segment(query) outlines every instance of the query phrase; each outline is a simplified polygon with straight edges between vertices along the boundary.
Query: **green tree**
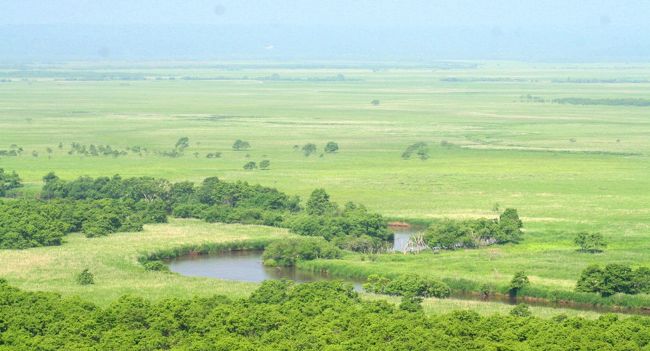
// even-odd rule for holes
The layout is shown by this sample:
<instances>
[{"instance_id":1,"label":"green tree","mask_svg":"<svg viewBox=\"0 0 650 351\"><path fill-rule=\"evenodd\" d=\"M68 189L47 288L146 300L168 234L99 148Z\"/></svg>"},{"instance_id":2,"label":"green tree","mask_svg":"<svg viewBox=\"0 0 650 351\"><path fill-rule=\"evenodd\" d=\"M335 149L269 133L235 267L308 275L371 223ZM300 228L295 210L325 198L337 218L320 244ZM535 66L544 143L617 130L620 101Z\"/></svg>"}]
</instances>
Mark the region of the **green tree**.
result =
<instances>
[{"instance_id":1,"label":"green tree","mask_svg":"<svg viewBox=\"0 0 650 351\"><path fill-rule=\"evenodd\" d=\"M83 285L89 285L94 284L94 275L88 270L90 269L85 269L75 277L78 284Z\"/></svg>"},{"instance_id":2,"label":"green tree","mask_svg":"<svg viewBox=\"0 0 650 351\"><path fill-rule=\"evenodd\" d=\"M175 148L180 151L182 152L184 150L189 147L189 138L187 137L182 137L178 139L175 145Z\"/></svg>"},{"instance_id":3,"label":"green tree","mask_svg":"<svg viewBox=\"0 0 650 351\"><path fill-rule=\"evenodd\" d=\"M255 162L251 161L249 162L248 162L242 167L246 170L253 170L257 168L257 166Z\"/></svg>"},{"instance_id":4,"label":"green tree","mask_svg":"<svg viewBox=\"0 0 650 351\"><path fill-rule=\"evenodd\" d=\"M518 215L517 210L513 208L506 208L500 216L499 221L499 226L501 230L501 235L500 242L517 242L521 241L523 223L520 219Z\"/></svg>"},{"instance_id":5,"label":"green tree","mask_svg":"<svg viewBox=\"0 0 650 351\"><path fill-rule=\"evenodd\" d=\"M6 196L7 191L18 188L22 186L21 180L18 175L15 171L8 173L2 168L0 168L0 196Z\"/></svg>"},{"instance_id":6,"label":"green tree","mask_svg":"<svg viewBox=\"0 0 650 351\"><path fill-rule=\"evenodd\" d=\"M327 143L324 149L325 152L328 153L334 153L338 151L339 150L339 146L336 142L332 141L331 141Z\"/></svg>"},{"instance_id":7,"label":"green tree","mask_svg":"<svg viewBox=\"0 0 650 351\"><path fill-rule=\"evenodd\" d=\"M512 296L516 296L521 289L522 289L530 284L529 280L525 272L521 271L516 273L513 277L510 282L509 289L510 293Z\"/></svg>"},{"instance_id":8,"label":"green tree","mask_svg":"<svg viewBox=\"0 0 650 351\"><path fill-rule=\"evenodd\" d=\"M607 264L603 271L603 280L599 290L602 296L609 296L618 293L634 294L637 293L634 289L634 277L633 270L628 266L620 264Z\"/></svg>"},{"instance_id":9,"label":"green tree","mask_svg":"<svg viewBox=\"0 0 650 351\"><path fill-rule=\"evenodd\" d=\"M576 286L576 291L583 292L595 292L600 293L602 289L604 272L598 265L590 265L582 271L581 275L578 280Z\"/></svg>"},{"instance_id":10,"label":"green tree","mask_svg":"<svg viewBox=\"0 0 650 351\"><path fill-rule=\"evenodd\" d=\"M306 206L306 210L309 215L313 215L320 216L329 214L333 214L336 210L336 205L330 201L330 197L329 196L324 189L320 188L314 190L311 194L307 202Z\"/></svg>"},{"instance_id":11,"label":"green tree","mask_svg":"<svg viewBox=\"0 0 650 351\"><path fill-rule=\"evenodd\" d=\"M259 168L263 170L265 170L269 168L270 166L270 161L268 160L262 160L259 164Z\"/></svg>"},{"instance_id":12,"label":"green tree","mask_svg":"<svg viewBox=\"0 0 650 351\"><path fill-rule=\"evenodd\" d=\"M378 106L380 104L380 100L376 99L375 99L371 101L371 104L374 106Z\"/></svg>"},{"instance_id":13,"label":"green tree","mask_svg":"<svg viewBox=\"0 0 650 351\"><path fill-rule=\"evenodd\" d=\"M233 150L238 151L250 149L251 146L249 142L239 139L237 139L233 144L232 146Z\"/></svg>"},{"instance_id":14,"label":"green tree","mask_svg":"<svg viewBox=\"0 0 650 351\"><path fill-rule=\"evenodd\" d=\"M576 237L574 241L576 245L580 246L580 251L585 252L593 253L602 252L607 245L602 234L598 233L594 233L580 232Z\"/></svg>"},{"instance_id":15,"label":"green tree","mask_svg":"<svg viewBox=\"0 0 650 351\"><path fill-rule=\"evenodd\" d=\"M304 145L303 144L302 151L305 156L309 156L317 151L317 148L315 144L312 143L308 143Z\"/></svg>"}]
</instances>

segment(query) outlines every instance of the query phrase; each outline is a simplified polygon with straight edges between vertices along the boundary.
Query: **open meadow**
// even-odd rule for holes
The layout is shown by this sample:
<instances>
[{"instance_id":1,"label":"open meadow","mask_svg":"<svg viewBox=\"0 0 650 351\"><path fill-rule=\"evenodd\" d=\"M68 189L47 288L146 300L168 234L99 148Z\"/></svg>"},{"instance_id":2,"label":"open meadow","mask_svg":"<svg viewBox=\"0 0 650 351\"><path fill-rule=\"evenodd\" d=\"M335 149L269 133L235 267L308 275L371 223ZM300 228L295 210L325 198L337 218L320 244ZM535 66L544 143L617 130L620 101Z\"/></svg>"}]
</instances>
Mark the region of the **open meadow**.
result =
<instances>
[{"instance_id":1,"label":"open meadow","mask_svg":"<svg viewBox=\"0 0 650 351\"><path fill-rule=\"evenodd\" d=\"M363 277L371 273L409 273L506 285L516 271L526 271L534 287L571 291L581 271L591 263L619 263L650 266L650 106L556 103L555 99L646 99L650 94L650 64L529 64L505 62L453 63L412 66L373 63L329 65L174 63L74 63L57 65L0 66L0 150L23 149L19 156L0 156L0 168L18 171L25 184L21 196L33 196L42 186L42 177L52 170L64 180L83 176L149 176L198 182L210 176L265 185L306 199L314 188L325 188L336 202L356 201L393 220L424 223L443 218L495 218L497 209L516 208L524 223L523 242L473 250L446 251L440 254L387 255L371 261L360 255L346 255L343 260L316 260L306 265ZM254 284L221 282L202 278L186 278L142 271L135 260L135 249L164 242L166 246L242 239L282 237L287 231L271 228L174 222L147 229L148 241L135 245L142 234L116 234L106 238L87 239L76 234L67 237L65 245L20 251L0 250L0 275L16 286L30 290L49 290L106 303L127 292L156 298L209 292L239 296L250 292ZM95 268L98 283L89 289L63 282L88 262L74 257L85 257L98 241L112 242L118 235L123 241L112 243L130 248L95 252L102 265ZM601 232L609 245L602 254L577 253L573 239L577 231ZM71 152L71 145L107 145L126 154L115 156L87 156ZM427 143L427 159L401 157L407 146L420 142ZM163 155L182 137L189 137L189 146L174 158ZM268 169L243 170L244 163L270 160ZM231 147L237 138L250 142L250 149L236 152ZM339 144L338 153L324 153L322 149L329 140ZM318 151L306 157L300 148L307 143L315 143Z\"/></svg>"}]
</instances>

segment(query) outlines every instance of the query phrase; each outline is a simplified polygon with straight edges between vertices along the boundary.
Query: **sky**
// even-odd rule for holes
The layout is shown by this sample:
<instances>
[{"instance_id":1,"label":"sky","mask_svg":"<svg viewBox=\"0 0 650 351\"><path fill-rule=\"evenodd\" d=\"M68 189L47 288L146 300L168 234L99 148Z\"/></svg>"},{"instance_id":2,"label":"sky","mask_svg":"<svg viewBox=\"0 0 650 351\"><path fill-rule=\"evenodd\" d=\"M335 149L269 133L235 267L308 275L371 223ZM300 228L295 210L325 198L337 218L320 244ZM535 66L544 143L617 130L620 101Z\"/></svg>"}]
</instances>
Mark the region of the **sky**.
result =
<instances>
[{"instance_id":1,"label":"sky","mask_svg":"<svg viewBox=\"0 0 650 351\"><path fill-rule=\"evenodd\" d=\"M188 0L0 0L0 45L0 60L96 59L234 59L238 58L255 59L393 59L409 60L458 59L581 60L644 60L650 58L650 0L573 0L489 0L399 0L320 0L248 0L226 1Z\"/></svg>"}]
</instances>

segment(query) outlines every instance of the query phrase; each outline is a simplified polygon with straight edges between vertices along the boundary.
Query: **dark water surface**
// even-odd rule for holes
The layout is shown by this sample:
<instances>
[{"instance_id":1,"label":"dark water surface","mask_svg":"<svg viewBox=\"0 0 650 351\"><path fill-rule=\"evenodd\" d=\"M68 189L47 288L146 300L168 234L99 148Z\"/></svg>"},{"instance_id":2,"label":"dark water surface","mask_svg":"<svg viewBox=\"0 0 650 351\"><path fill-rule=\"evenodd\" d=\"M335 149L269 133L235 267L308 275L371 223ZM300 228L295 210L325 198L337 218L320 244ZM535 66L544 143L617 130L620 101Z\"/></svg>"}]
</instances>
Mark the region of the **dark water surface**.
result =
<instances>
[{"instance_id":1,"label":"dark water surface","mask_svg":"<svg viewBox=\"0 0 650 351\"><path fill-rule=\"evenodd\" d=\"M326 272L312 272L299 270L294 267L267 267L262 264L262 251L246 250L248 251L230 251L215 255L184 256L173 259L168 262L171 271L187 276L216 278L220 279L253 282L259 282L272 279L285 279L300 282L307 282L337 280L348 282L354 285L356 290L360 290L363 282L350 279L334 278Z\"/></svg>"}]
</instances>

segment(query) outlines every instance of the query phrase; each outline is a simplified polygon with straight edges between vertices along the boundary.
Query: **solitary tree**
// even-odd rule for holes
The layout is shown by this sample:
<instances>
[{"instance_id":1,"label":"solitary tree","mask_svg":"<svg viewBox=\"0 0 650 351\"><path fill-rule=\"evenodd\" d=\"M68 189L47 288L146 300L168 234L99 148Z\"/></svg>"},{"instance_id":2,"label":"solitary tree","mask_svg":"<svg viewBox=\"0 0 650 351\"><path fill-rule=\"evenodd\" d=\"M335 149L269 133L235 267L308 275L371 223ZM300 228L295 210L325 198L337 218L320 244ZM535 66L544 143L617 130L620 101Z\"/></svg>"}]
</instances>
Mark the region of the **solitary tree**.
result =
<instances>
[{"instance_id":1,"label":"solitary tree","mask_svg":"<svg viewBox=\"0 0 650 351\"><path fill-rule=\"evenodd\" d=\"M94 278L93 274L88 270L90 269L84 269L82 272L77 275L76 279L78 284L83 285L87 285L94 284Z\"/></svg>"},{"instance_id":2,"label":"solitary tree","mask_svg":"<svg viewBox=\"0 0 650 351\"><path fill-rule=\"evenodd\" d=\"M375 99L371 101L371 104L374 106L378 106L380 104L380 100L376 99Z\"/></svg>"},{"instance_id":3,"label":"solitary tree","mask_svg":"<svg viewBox=\"0 0 650 351\"><path fill-rule=\"evenodd\" d=\"M302 150L305 156L309 156L317 151L317 148L315 144L311 143L306 143L302 148Z\"/></svg>"},{"instance_id":4,"label":"solitary tree","mask_svg":"<svg viewBox=\"0 0 650 351\"><path fill-rule=\"evenodd\" d=\"M182 151L188 147L189 147L189 138L187 137L183 137L179 138L174 147L180 151Z\"/></svg>"},{"instance_id":5,"label":"solitary tree","mask_svg":"<svg viewBox=\"0 0 650 351\"><path fill-rule=\"evenodd\" d=\"M323 215L331 213L335 210L335 205L329 201L329 196L323 188L319 189L315 189L311 194L307 202L306 210L308 214L313 215Z\"/></svg>"},{"instance_id":6,"label":"solitary tree","mask_svg":"<svg viewBox=\"0 0 650 351\"><path fill-rule=\"evenodd\" d=\"M324 149L325 152L328 153L334 153L338 151L339 150L339 146L336 142L332 141L331 141L327 143Z\"/></svg>"},{"instance_id":7,"label":"solitary tree","mask_svg":"<svg viewBox=\"0 0 650 351\"><path fill-rule=\"evenodd\" d=\"M604 239L602 234L598 233L592 233L580 232L576 237L574 241L577 246L581 247L579 251L592 253L601 252L607 245Z\"/></svg>"},{"instance_id":8,"label":"solitary tree","mask_svg":"<svg viewBox=\"0 0 650 351\"><path fill-rule=\"evenodd\" d=\"M48 159L51 158L51 157L53 150L52 148L48 147L47 146L46 151L48 155Z\"/></svg>"},{"instance_id":9,"label":"solitary tree","mask_svg":"<svg viewBox=\"0 0 650 351\"><path fill-rule=\"evenodd\" d=\"M521 271L516 273L515 274L510 282L509 291L511 296L516 296L519 291L530 284L529 280L525 272Z\"/></svg>"},{"instance_id":10,"label":"solitary tree","mask_svg":"<svg viewBox=\"0 0 650 351\"><path fill-rule=\"evenodd\" d=\"M265 170L269 168L270 166L270 161L268 160L262 160L259 164L259 168L263 170Z\"/></svg>"},{"instance_id":11,"label":"solitary tree","mask_svg":"<svg viewBox=\"0 0 650 351\"><path fill-rule=\"evenodd\" d=\"M523 223L520 219L518 215L517 210L512 208L506 208L500 216L499 221L499 226L502 232L503 236L502 241L519 242L521 239Z\"/></svg>"},{"instance_id":12,"label":"solitary tree","mask_svg":"<svg viewBox=\"0 0 650 351\"><path fill-rule=\"evenodd\" d=\"M257 168L257 166L255 162L251 161L247 163L242 167L246 170L253 170Z\"/></svg>"},{"instance_id":13,"label":"solitary tree","mask_svg":"<svg viewBox=\"0 0 650 351\"><path fill-rule=\"evenodd\" d=\"M232 150L239 151L248 149L251 147L249 143L249 142L239 139L237 139L233 144L232 148L234 149Z\"/></svg>"}]
</instances>

